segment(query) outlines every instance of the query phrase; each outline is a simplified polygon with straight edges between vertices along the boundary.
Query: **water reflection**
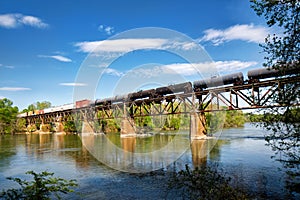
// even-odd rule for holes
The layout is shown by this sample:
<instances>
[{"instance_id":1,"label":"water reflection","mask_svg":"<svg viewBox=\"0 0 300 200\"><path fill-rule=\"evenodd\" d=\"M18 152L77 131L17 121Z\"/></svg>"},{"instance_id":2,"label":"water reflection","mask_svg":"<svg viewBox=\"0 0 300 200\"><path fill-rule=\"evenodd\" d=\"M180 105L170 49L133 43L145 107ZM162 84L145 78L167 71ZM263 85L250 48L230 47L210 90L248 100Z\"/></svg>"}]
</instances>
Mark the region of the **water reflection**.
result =
<instances>
[{"instance_id":1,"label":"water reflection","mask_svg":"<svg viewBox=\"0 0 300 200\"><path fill-rule=\"evenodd\" d=\"M276 169L281 166L270 158L273 154L272 150L265 146L263 138L263 133L251 125L244 128L224 130L222 138L218 140L196 140L190 144L188 133L181 133L177 135L173 133L158 134L143 138L120 138L119 134L97 135L91 134L82 136L82 141L78 135L57 135L53 134L31 135L0 136L0 188L5 189L14 185L4 177L11 176L19 177L29 170L41 171L48 170L64 178L74 178L81 181L80 189L83 194L91 194L91 189L95 191L94 197L100 192L110 197L111 193L115 193L117 197L121 196L128 200L134 194L148 194L153 198L153 193L149 193L141 188L142 182L146 188L155 188L154 182L157 177L141 179L134 176L116 172L101 164L95 157L99 156L102 163L108 162L110 167L114 167L126 171L139 172L140 169L147 170L164 167L187 147L187 151L174 165L178 169L184 169L184 164L203 165L209 165L213 162L217 162L221 169L225 170L228 175L233 178L233 182L251 190L254 194L258 193L269 199L273 197L283 199L285 194L284 185L284 171L280 172ZM122 187L116 188L115 184L127 185L128 192ZM140 192L135 188L140 187ZM162 188L157 188L154 193Z\"/></svg>"},{"instance_id":2,"label":"water reflection","mask_svg":"<svg viewBox=\"0 0 300 200\"><path fill-rule=\"evenodd\" d=\"M187 134L179 134L177 135L173 134L165 135L157 134L146 137L138 138L120 138L119 134L111 135L113 134L105 135L83 134L81 137L83 144L96 159L115 169L133 173L153 171L167 166L178 159L189 147L189 138Z\"/></svg>"},{"instance_id":3,"label":"water reflection","mask_svg":"<svg viewBox=\"0 0 300 200\"><path fill-rule=\"evenodd\" d=\"M200 167L201 165L205 165L207 161L207 154L208 148L207 150L208 141L206 140L195 140L191 142L191 148L192 160L194 167Z\"/></svg>"}]
</instances>

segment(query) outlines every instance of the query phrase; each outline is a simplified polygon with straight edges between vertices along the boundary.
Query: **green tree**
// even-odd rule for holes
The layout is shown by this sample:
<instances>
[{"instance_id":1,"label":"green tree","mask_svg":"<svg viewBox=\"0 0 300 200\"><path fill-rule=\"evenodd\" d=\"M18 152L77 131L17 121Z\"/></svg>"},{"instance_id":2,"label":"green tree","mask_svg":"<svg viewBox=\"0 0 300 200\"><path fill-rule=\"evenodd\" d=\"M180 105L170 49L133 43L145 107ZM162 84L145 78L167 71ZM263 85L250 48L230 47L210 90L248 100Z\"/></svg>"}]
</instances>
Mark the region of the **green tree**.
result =
<instances>
[{"instance_id":1,"label":"green tree","mask_svg":"<svg viewBox=\"0 0 300 200\"><path fill-rule=\"evenodd\" d=\"M235 110L231 110L233 111L228 111L226 112L226 116L224 124L224 128L237 127L241 127L243 126L245 122L245 118L243 112L241 111Z\"/></svg>"},{"instance_id":2,"label":"green tree","mask_svg":"<svg viewBox=\"0 0 300 200\"><path fill-rule=\"evenodd\" d=\"M76 125L74 121L67 121L65 122L64 123L64 131L67 132L71 133L76 132L77 132Z\"/></svg>"},{"instance_id":3,"label":"green tree","mask_svg":"<svg viewBox=\"0 0 300 200\"><path fill-rule=\"evenodd\" d=\"M18 111L18 107L14 106L12 101L6 98L2 99L0 99L0 134L6 134L11 133L11 134L15 133L16 128L16 124Z\"/></svg>"},{"instance_id":4,"label":"green tree","mask_svg":"<svg viewBox=\"0 0 300 200\"><path fill-rule=\"evenodd\" d=\"M51 107L51 102L47 101L38 102L40 101L36 102L36 107L39 111L40 110Z\"/></svg>"},{"instance_id":5,"label":"green tree","mask_svg":"<svg viewBox=\"0 0 300 200\"><path fill-rule=\"evenodd\" d=\"M300 72L299 61L300 63L300 4L299 0L251 0L252 4L251 5L254 10L259 16L264 16L269 27L277 27L277 29L282 30L281 34L268 35L265 40L265 44L261 45L264 53L266 53L264 66L267 67L279 70L284 75L287 69L293 69L298 76ZM299 109L293 109L292 106L299 103L300 92L299 87L299 83L295 83L291 84L286 84L283 86L284 92L274 95L272 99L274 103L279 103L285 106L284 108L271 109L265 111L265 117L261 119L263 127L270 131L270 134L265 138L268 143L276 153L277 157L284 165L288 169L288 173L291 175L287 185L292 191L300 193L300 132Z\"/></svg>"},{"instance_id":6,"label":"green tree","mask_svg":"<svg viewBox=\"0 0 300 200\"><path fill-rule=\"evenodd\" d=\"M14 181L19 184L22 188L14 189L9 189L0 193L0 199L15 200L13 199L36 200L49 200L54 198L50 198L53 193L57 199L61 199L60 192L65 194L73 191L72 187L78 186L75 180L66 180L61 178L53 177L54 173L52 173L45 171L40 173L36 173L32 171L29 171L25 173L32 175L34 179L33 181L29 181L23 180L19 178L15 178L9 177L8 179Z\"/></svg>"},{"instance_id":7,"label":"green tree","mask_svg":"<svg viewBox=\"0 0 300 200\"><path fill-rule=\"evenodd\" d=\"M51 107L51 102L47 101L43 101L41 102L37 101L36 103L31 104L26 108L28 109L25 109L21 112L27 112L36 110L40 110Z\"/></svg>"}]
</instances>

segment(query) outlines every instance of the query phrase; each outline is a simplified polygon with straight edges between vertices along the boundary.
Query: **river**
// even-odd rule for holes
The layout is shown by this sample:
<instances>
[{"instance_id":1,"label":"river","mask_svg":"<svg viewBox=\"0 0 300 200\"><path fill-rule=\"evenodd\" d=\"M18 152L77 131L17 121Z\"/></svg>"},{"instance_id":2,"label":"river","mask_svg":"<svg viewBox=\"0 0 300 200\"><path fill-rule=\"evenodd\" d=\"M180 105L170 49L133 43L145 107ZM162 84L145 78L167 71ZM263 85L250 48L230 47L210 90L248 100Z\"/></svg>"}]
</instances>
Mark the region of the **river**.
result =
<instances>
[{"instance_id":1,"label":"river","mask_svg":"<svg viewBox=\"0 0 300 200\"><path fill-rule=\"evenodd\" d=\"M188 131L182 131L175 133L171 132L139 138L130 138L120 139L119 134L99 135L86 135L81 138L76 135L36 134L0 136L0 189L6 189L16 186L13 182L6 179L7 176L26 178L25 172L31 170L38 172L47 170L62 178L71 179L77 179L79 186L75 193L63 198L82 199L161 199L173 198L174 194L169 194L167 188L168 178L164 175L166 171L183 169L185 164L196 166L204 164L215 165L233 179L233 183L248 190L259 199L285 199L287 194L284 187L285 177L285 172L279 169L282 165L270 157L274 154L264 140L265 131L250 124L245 124L244 128L233 128L223 130L219 138L205 141L201 140L189 145ZM146 172L163 168L163 169L155 173L140 174L135 172Z\"/></svg>"}]
</instances>

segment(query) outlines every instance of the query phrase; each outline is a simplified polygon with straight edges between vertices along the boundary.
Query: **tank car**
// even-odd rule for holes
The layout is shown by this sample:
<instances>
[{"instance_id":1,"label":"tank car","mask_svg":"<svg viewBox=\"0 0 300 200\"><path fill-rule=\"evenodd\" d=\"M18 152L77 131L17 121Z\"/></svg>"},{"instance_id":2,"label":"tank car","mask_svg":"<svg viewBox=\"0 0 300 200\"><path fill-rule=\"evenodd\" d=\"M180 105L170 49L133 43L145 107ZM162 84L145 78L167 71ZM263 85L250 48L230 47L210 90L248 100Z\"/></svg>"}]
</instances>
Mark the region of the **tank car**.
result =
<instances>
[{"instance_id":1,"label":"tank car","mask_svg":"<svg viewBox=\"0 0 300 200\"><path fill-rule=\"evenodd\" d=\"M156 88L155 92L157 96L167 95L168 94L185 93L191 93L192 91L192 86L191 82L184 82L186 83L181 83L168 86L160 87L161 88Z\"/></svg>"},{"instance_id":2,"label":"tank car","mask_svg":"<svg viewBox=\"0 0 300 200\"><path fill-rule=\"evenodd\" d=\"M192 86L191 82L184 82L186 83L181 83L169 86L172 92L175 93L181 93L179 92L187 93L191 93L192 91Z\"/></svg>"},{"instance_id":3,"label":"tank car","mask_svg":"<svg viewBox=\"0 0 300 200\"><path fill-rule=\"evenodd\" d=\"M103 105L110 105L111 103L111 99L113 98L106 98L102 99L98 99L95 101L95 105L99 106L100 104L100 106Z\"/></svg>"},{"instance_id":4,"label":"tank car","mask_svg":"<svg viewBox=\"0 0 300 200\"><path fill-rule=\"evenodd\" d=\"M201 80L195 81L193 82L194 90L195 92L200 91L207 88L213 87L217 87L219 86L232 84L235 85L242 85L244 81L243 73L239 72L240 73L235 73L221 76L209 78Z\"/></svg>"},{"instance_id":5,"label":"tank car","mask_svg":"<svg viewBox=\"0 0 300 200\"><path fill-rule=\"evenodd\" d=\"M261 68L255 69L248 71L247 75L248 77L248 83L254 83L259 81L259 79L263 79L277 77L288 75L296 74L299 73L299 68L293 67L294 68L290 68L284 71L277 70L275 69Z\"/></svg>"},{"instance_id":6,"label":"tank car","mask_svg":"<svg viewBox=\"0 0 300 200\"><path fill-rule=\"evenodd\" d=\"M165 86L157 88L156 87L155 92L156 96L158 97L168 94L172 94L173 93L171 89L169 88L171 87Z\"/></svg>"},{"instance_id":7,"label":"tank car","mask_svg":"<svg viewBox=\"0 0 300 200\"><path fill-rule=\"evenodd\" d=\"M112 103L119 102L123 102L127 100L128 98L128 94L123 94L125 95L117 95L113 97L112 98L112 102L111 100Z\"/></svg>"},{"instance_id":8,"label":"tank car","mask_svg":"<svg viewBox=\"0 0 300 200\"><path fill-rule=\"evenodd\" d=\"M147 90L141 90L137 92L133 93L129 93L128 95L128 99L130 99L132 101L136 100L136 99L151 98L155 95L155 89L151 89Z\"/></svg>"}]
</instances>

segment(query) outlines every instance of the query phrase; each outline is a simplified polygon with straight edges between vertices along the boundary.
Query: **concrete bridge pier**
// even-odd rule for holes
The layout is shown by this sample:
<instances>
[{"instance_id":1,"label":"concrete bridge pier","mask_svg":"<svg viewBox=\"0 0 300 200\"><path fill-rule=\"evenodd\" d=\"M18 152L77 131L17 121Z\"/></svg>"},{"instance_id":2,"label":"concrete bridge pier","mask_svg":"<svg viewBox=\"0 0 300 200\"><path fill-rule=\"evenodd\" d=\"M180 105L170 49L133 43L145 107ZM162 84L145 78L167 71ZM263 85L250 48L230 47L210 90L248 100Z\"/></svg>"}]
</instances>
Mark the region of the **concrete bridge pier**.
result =
<instances>
[{"instance_id":1,"label":"concrete bridge pier","mask_svg":"<svg viewBox=\"0 0 300 200\"><path fill-rule=\"evenodd\" d=\"M45 124L45 121L43 117L40 117L41 123L40 125L40 129L38 129L42 132L50 132L51 126L50 124Z\"/></svg>"},{"instance_id":2,"label":"concrete bridge pier","mask_svg":"<svg viewBox=\"0 0 300 200\"><path fill-rule=\"evenodd\" d=\"M57 116L56 119L55 126L55 130L54 128L55 132L64 132L64 127L62 121L62 117L61 116Z\"/></svg>"},{"instance_id":3,"label":"concrete bridge pier","mask_svg":"<svg viewBox=\"0 0 300 200\"><path fill-rule=\"evenodd\" d=\"M191 140L205 139L206 137L207 131L205 126L206 124L206 118L204 113L198 113L194 112L190 114L190 132Z\"/></svg>"},{"instance_id":4,"label":"concrete bridge pier","mask_svg":"<svg viewBox=\"0 0 300 200\"><path fill-rule=\"evenodd\" d=\"M94 129L92 127L87 120L85 120L81 123L83 123L82 126L82 133L95 133Z\"/></svg>"},{"instance_id":5,"label":"concrete bridge pier","mask_svg":"<svg viewBox=\"0 0 300 200\"><path fill-rule=\"evenodd\" d=\"M121 122L121 137L132 137L136 136L136 128L135 124L134 119L128 116L127 116L123 118Z\"/></svg>"},{"instance_id":6,"label":"concrete bridge pier","mask_svg":"<svg viewBox=\"0 0 300 200\"><path fill-rule=\"evenodd\" d=\"M63 132L64 131L64 127L62 123L63 122L55 122L55 130L54 128L55 132Z\"/></svg>"},{"instance_id":7,"label":"concrete bridge pier","mask_svg":"<svg viewBox=\"0 0 300 200\"><path fill-rule=\"evenodd\" d=\"M135 124L133 116L132 118L133 113L133 109L130 109L129 113L128 115L126 106L127 107L125 103L123 103L123 117L121 121L121 137L134 137L136 136L136 132L137 130Z\"/></svg>"}]
</instances>

